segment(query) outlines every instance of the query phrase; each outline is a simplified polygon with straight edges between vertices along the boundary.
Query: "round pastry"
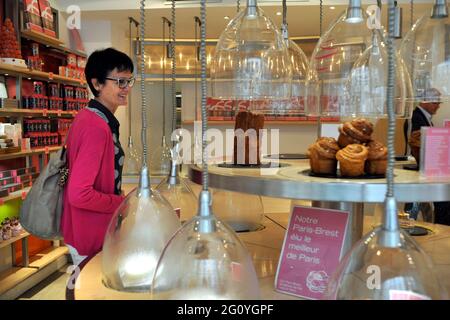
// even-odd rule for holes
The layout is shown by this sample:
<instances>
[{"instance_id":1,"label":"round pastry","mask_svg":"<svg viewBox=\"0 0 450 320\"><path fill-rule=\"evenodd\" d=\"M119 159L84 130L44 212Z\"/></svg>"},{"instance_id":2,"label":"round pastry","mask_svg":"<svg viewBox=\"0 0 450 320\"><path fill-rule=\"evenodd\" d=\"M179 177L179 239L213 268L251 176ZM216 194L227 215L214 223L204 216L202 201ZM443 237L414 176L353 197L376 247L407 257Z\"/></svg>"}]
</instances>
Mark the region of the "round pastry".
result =
<instances>
[{"instance_id":1,"label":"round pastry","mask_svg":"<svg viewBox=\"0 0 450 320\"><path fill-rule=\"evenodd\" d=\"M318 174L328 174L335 175L337 165L336 154L339 150L339 146L337 142L334 138L326 137L321 137L313 144L308 148L310 162L311 172Z\"/></svg>"},{"instance_id":2,"label":"round pastry","mask_svg":"<svg viewBox=\"0 0 450 320\"><path fill-rule=\"evenodd\" d=\"M339 133L338 139L337 141L340 148L345 148L347 145L352 144L359 144L363 143L359 140L353 138L345 133L343 129L343 125L342 125L338 127Z\"/></svg>"},{"instance_id":3,"label":"round pastry","mask_svg":"<svg viewBox=\"0 0 450 320\"><path fill-rule=\"evenodd\" d=\"M374 140L369 142L367 146L368 150L368 156L367 160L365 164L365 170L367 174L376 175L384 175L386 171L387 165L388 150L387 150L386 146L381 143Z\"/></svg>"},{"instance_id":4,"label":"round pastry","mask_svg":"<svg viewBox=\"0 0 450 320\"><path fill-rule=\"evenodd\" d=\"M420 164L420 157L421 137L421 132L420 130L416 130L416 131L411 132L410 139L409 137L408 143L410 147L411 151L411 155L415 158L418 165Z\"/></svg>"},{"instance_id":5,"label":"round pastry","mask_svg":"<svg viewBox=\"0 0 450 320\"><path fill-rule=\"evenodd\" d=\"M368 142L371 140L371 135L373 132L373 124L369 121L362 118L352 120L351 122L345 122L339 129L340 135L338 141L341 148L345 147L349 144L360 143L360 144Z\"/></svg>"},{"instance_id":6,"label":"round pastry","mask_svg":"<svg viewBox=\"0 0 450 320\"><path fill-rule=\"evenodd\" d=\"M341 176L354 177L364 175L365 162L368 156L368 150L365 146L358 144L350 144L343 149L339 150L336 155L337 160L339 161Z\"/></svg>"}]
</instances>

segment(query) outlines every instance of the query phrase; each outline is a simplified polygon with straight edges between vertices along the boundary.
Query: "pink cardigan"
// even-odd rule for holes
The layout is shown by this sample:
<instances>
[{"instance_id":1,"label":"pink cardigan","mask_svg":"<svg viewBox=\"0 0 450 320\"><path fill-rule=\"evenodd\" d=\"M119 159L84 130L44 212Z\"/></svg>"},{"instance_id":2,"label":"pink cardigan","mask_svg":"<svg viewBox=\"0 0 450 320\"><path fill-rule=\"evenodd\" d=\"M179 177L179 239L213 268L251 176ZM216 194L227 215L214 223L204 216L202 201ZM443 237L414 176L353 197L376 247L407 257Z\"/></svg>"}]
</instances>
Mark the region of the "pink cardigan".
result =
<instances>
[{"instance_id":1,"label":"pink cardigan","mask_svg":"<svg viewBox=\"0 0 450 320\"><path fill-rule=\"evenodd\" d=\"M86 109L78 114L73 122L66 142L67 146L67 159L69 167L69 177L64 190L63 211L61 222L61 227L65 242L77 249L79 255L94 255L101 250L108 225L115 211L125 197L114 194L114 144L111 131L107 123L100 116Z\"/></svg>"}]
</instances>

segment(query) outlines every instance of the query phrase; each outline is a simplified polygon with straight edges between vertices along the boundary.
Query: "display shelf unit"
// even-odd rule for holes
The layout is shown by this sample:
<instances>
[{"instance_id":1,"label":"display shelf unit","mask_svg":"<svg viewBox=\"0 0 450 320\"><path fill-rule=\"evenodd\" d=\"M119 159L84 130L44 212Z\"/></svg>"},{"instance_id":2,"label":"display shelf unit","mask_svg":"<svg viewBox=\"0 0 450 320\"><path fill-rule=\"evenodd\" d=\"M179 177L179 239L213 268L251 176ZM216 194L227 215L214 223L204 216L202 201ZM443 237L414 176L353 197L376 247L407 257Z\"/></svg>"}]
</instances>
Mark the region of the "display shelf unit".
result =
<instances>
[{"instance_id":1,"label":"display shelf unit","mask_svg":"<svg viewBox=\"0 0 450 320\"><path fill-rule=\"evenodd\" d=\"M29 236L30 235L28 232L24 231L19 236L13 237L7 240L4 240L0 242L0 248L3 248L8 246L16 242L17 241L21 240Z\"/></svg>"},{"instance_id":2,"label":"display shelf unit","mask_svg":"<svg viewBox=\"0 0 450 320\"><path fill-rule=\"evenodd\" d=\"M23 267L13 267L0 273L0 299L3 294L34 274L39 270L35 268Z\"/></svg>"},{"instance_id":3,"label":"display shelf unit","mask_svg":"<svg viewBox=\"0 0 450 320\"><path fill-rule=\"evenodd\" d=\"M78 50L73 50L64 46L64 42L63 42L58 39L51 37L47 36L47 35L30 30L25 29L21 31L21 36L26 39L38 42L42 44L55 49L62 52L75 54L82 57L87 57L87 54Z\"/></svg>"},{"instance_id":4,"label":"display shelf unit","mask_svg":"<svg viewBox=\"0 0 450 320\"><path fill-rule=\"evenodd\" d=\"M62 246L58 247L51 247L42 251L36 255L31 258L30 262L29 267L40 269L45 267L59 257L63 255L68 253L68 248L65 246Z\"/></svg>"},{"instance_id":5,"label":"display shelf unit","mask_svg":"<svg viewBox=\"0 0 450 320\"><path fill-rule=\"evenodd\" d=\"M47 54L40 55L44 59L49 57L50 61L44 61L45 66L49 66L47 70L55 71L56 73L33 70L25 66L21 67L0 62L0 74L6 77L6 85L15 86L15 90L8 90L19 102L19 106L22 106L22 98L26 93L29 84L27 80L61 84L70 86L87 88L87 84L83 80L65 77L58 74L58 66L65 66L64 60L68 53L86 58L88 56L83 52L71 49L62 40L45 34L25 29L24 10L24 1L8 0L5 3L5 12L14 23L19 45L25 55L33 42L38 43ZM2 262L1 268L6 270L0 272L0 299L13 299L39 282L56 270L56 266L61 267L60 263L66 263L67 257L62 257L68 253L67 247L59 245L59 241L53 242L52 248L44 249L45 245L39 248L40 252L30 257L28 251L28 245L29 233L24 233L19 236L0 243L2 254L7 252L10 245L12 266L4 265L6 257ZM0 162L6 160L22 158L20 163L27 167L36 166L39 172L43 170L50 153L60 150L62 146L49 146L20 152L0 154ZM26 118L58 117L71 118L76 115L78 111L47 110L23 109L19 108L0 108L0 117L11 118L11 123L19 123L23 125ZM11 193L7 196L0 199L0 206L10 201L23 199L31 188L29 187ZM16 259L16 247L18 241L22 241L22 266L14 266ZM53 13L56 13L55 28L56 34L58 34L58 11L52 8ZM5 161L4 165L5 169L13 162ZM18 215L16 208L14 212L8 212L8 215Z\"/></svg>"},{"instance_id":6,"label":"display shelf unit","mask_svg":"<svg viewBox=\"0 0 450 320\"><path fill-rule=\"evenodd\" d=\"M0 62L0 74L7 75L12 75L26 77L32 79L45 81L50 82L66 84L85 87L86 83L83 81L78 79L70 78L46 72L41 71L33 70L27 68L15 66L3 63Z\"/></svg>"},{"instance_id":7,"label":"display shelf unit","mask_svg":"<svg viewBox=\"0 0 450 320\"><path fill-rule=\"evenodd\" d=\"M51 147L41 148L24 151L19 152L15 153L5 154L0 154L0 161L3 160L13 159L32 155L45 154L57 151L61 149L63 147L59 146L53 146Z\"/></svg>"},{"instance_id":8,"label":"display shelf unit","mask_svg":"<svg viewBox=\"0 0 450 320\"><path fill-rule=\"evenodd\" d=\"M5 116L47 116L52 115L60 117L73 117L79 112L75 111L67 111L57 110L35 109L30 109L8 108L2 108L4 109L0 109L0 117Z\"/></svg>"},{"instance_id":9,"label":"display shelf unit","mask_svg":"<svg viewBox=\"0 0 450 320\"><path fill-rule=\"evenodd\" d=\"M58 247L51 247L32 257L32 260L28 267L13 267L6 270L0 273L0 301L4 295L7 295L9 291L16 288L20 284L27 280L40 271L45 269L52 263L56 261L60 258L68 254L68 248L64 246ZM6 298L10 298L9 296Z\"/></svg>"},{"instance_id":10,"label":"display shelf unit","mask_svg":"<svg viewBox=\"0 0 450 320\"><path fill-rule=\"evenodd\" d=\"M32 187L29 187L10 193L8 196L0 198L0 205L8 201L23 198L23 196L27 194L31 188ZM1 246L1 241L0 243L0 248Z\"/></svg>"},{"instance_id":11,"label":"display shelf unit","mask_svg":"<svg viewBox=\"0 0 450 320\"><path fill-rule=\"evenodd\" d=\"M21 31L21 36L27 39L35 41L45 45L58 48L63 50L64 42L56 38L47 35L43 33L37 32L30 30L25 29Z\"/></svg>"}]
</instances>

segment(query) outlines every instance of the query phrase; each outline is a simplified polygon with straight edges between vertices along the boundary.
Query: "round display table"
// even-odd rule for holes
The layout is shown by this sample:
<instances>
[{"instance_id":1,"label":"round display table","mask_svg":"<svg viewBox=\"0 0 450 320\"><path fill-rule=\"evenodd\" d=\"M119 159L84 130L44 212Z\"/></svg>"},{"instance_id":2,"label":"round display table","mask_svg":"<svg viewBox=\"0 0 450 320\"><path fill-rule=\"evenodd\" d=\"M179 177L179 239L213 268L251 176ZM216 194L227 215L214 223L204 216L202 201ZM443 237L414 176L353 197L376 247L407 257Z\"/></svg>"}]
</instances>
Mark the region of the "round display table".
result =
<instances>
[{"instance_id":1,"label":"round display table","mask_svg":"<svg viewBox=\"0 0 450 320\"><path fill-rule=\"evenodd\" d=\"M297 297L277 292L274 287L275 276L287 226L289 219L289 213L268 214L263 222L266 228L259 231L243 233L238 233L239 238L243 241L248 250L253 262L259 281L261 296L262 300L283 299L301 299ZM90 259L83 262L79 269L72 274L66 296L67 299L86 300L127 300L150 299L150 293L131 293L115 291L104 286L102 282L102 255L100 253ZM446 254L450 251L450 227L425 223L418 224L430 230L429 235L415 237L416 240L433 261L437 275L446 289L450 291L450 255ZM374 220L372 216L366 216L364 220L364 232L368 232L378 225L379 221Z\"/></svg>"},{"instance_id":2,"label":"round display table","mask_svg":"<svg viewBox=\"0 0 450 320\"><path fill-rule=\"evenodd\" d=\"M292 160L290 161L282 161L279 168L260 169L256 168L227 168L216 165L209 165L209 183L211 187L232 191L272 197L312 201L313 206L347 211L351 212L343 251L344 254L362 236L363 226L363 203L384 203L387 186L385 178L364 179L328 178L309 176L310 169L309 160ZM395 178L394 192L398 202L434 202L450 200L450 178L430 178L422 177L418 171L404 170L399 167L394 170ZM188 174L190 179L197 184L201 184L201 167L194 165L190 165Z\"/></svg>"}]
</instances>

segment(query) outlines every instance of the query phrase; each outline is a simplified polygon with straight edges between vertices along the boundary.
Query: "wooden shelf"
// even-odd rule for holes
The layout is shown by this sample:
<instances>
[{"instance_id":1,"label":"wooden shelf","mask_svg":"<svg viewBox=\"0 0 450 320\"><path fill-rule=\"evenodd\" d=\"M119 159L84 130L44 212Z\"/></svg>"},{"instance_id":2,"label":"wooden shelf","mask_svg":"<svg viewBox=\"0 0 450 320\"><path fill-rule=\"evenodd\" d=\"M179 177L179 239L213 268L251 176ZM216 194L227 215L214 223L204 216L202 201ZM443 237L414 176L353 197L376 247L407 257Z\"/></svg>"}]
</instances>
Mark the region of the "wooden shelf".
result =
<instances>
[{"instance_id":1,"label":"wooden shelf","mask_svg":"<svg viewBox=\"0 0 450 320\"><path fill-rule=\"evenodd\" d=\"M0 300L2 294L13 288L34 274L38 272L59 258L63 256L68 253L68 248L64 246L60 247L53 247L46 249L30 258L31 263L29 267L13 267L6 270L0 273Z\"/></svg>"},{"instance_id":2,"label":"wooden shelf","mask_svg":"<svg viewBox=\"0 0 450 320\"><path fill-rule=\"evenodd\" d=\"M31 40L33 40L42 44L46 45L59 47L64 45L64 42L56 38L47 35L43 33L37 32L30 30L24 29L26 30L22 30L22 36Z\"/></svg>"},{"instance_id":3,"label":"wooden shelf","mask_svg":"<svg viewBox=\"0 0 450 320\"><path fill-rule=\"evenodd\" d=\"M9 108L0 108L0 116L5 115L13 115L24 116L28 115L33 116L44 116L48 115L65 116L69 116L73 117L79 112L75 111L71 111L53 110L41 110L29 109Z\"/></svg>"},{"instance_id":4,"label":"wooden shelf","mask_svg":"<svg viewBox=\"0 0 450 320\"><path fill-rule=\"evenodd\" d=\"M48 149L44 148L35 149L27 151L23 151L15 153L5 154L0 154L0 161L3 160L13 159L17 158L24 157L31 155L40 154L42 153L58 151L61 147L62 146L54 146L52 147L48 147Z\"/></svg>"},{"instance_id":5,"label":"wooden shelf","mask_svg":"<svg viewBox=\"0 0 450 320\"><path fill-rule=\"evenodd\" d=\"M73 50L68 48L64 46L64 42L58 39L54 38L42 33L33 31L32 30L28 30L24 29L26 30L22 30L22 37L26 38L27 39L32 40L51 47L67 53L72 53L83 57L87 57L86 53L77 50Z\"/></svg>"},{"instance_id":6,"label":"wooden shelf","mask_svg":"<svg viewBox=\"0 0 450 320\"><path fill-rule=\"evenodd\" d=\"M0 296L20 283L34 274L38 272L38 268L20 267L13 267L0 273Z\"/></svg>"},{"instance_id":7,"label":"wooden shelf","mask_svg":"<svg viewBox=\"0 0 450 320\"><path fill-rule=\"evenodd\" d=\"M0 248L6 247L10 245L15 242L27 237L31 234L27 233L29 232L23 231L19 236L13 237L7 240L4 240L0 242Z\"/></svg>"},{"instance_id":8,"label":"wooden shelf","mask_svg":"<svg viewBox=\"0 0 450 320\"><path fill-rule=\"evenodd\" d=\"M87 82L77 79L75 79L41 71L33 70L26 68L11 65L0 62L0 73L3 74L21 75L33 79L59 83L68 84L85 87Z\"/></svg>"},{"instance_id":9,"label":"wooden shelf","mask_svg":"<svg viewBox=\"0 0 450 320\"><path fill-rule=\"evenodd\" d=\"M11 193L7 196L2 198L0 198L0 205L1 205L6 202L9 201L17 199L22 198L23 191L24 192L27 194L31 188L32 187L28 187Z\"/></svg>"},{"instance_id":10,"label":"wooden shelf","mask_svg":"<svg viewBox=\"0 0 450 320\"><path fill-rule=\"evenodd\" d=\"M29 267L41 269L43 268L57 259L62 256L68 253L69 251L67 247L66 246L63 246L59 247L50 247L31 257L30 258L30 262Z\"/></svg>"}]
</instances>

